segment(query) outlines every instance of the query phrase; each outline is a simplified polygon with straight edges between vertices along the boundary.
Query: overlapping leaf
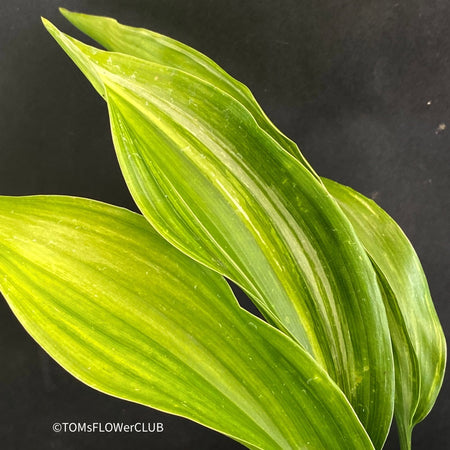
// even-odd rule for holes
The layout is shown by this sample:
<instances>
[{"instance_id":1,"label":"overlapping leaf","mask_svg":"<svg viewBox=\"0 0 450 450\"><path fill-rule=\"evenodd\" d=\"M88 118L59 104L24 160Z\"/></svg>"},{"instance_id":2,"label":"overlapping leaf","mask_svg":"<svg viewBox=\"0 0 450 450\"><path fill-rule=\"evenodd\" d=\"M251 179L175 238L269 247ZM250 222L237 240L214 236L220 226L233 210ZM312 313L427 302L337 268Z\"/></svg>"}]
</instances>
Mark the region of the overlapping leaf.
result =
<instances>
[{"instance_id":1,"label":"overlapping leaf","mask_svg":"<svg viewBox=\"0 0 450 450\"><path fill-rule=\"evenodd\" d=\"M99 51L70 38L47 24L50 31L108 101L114 140L122 170L133 196L146 217L163 236L187 254L240 284L251 296L268 318L303 344L345 392L378 448L383 444L391 419L393 396L393 366L388 328L383 304L372 266L346 217L315 176L261 129L248 109L227 92L196 76L173 67L121 54Z\"/></svg>"},{"instance_id":2,"label":"overlapping leaf","mask_svg":"<svg viewBox=\"0 0 450 450\"><path fill-rule=\"evenodd\" d=\"M410 435L412 427L427 415L434 403L441 386L445 367L446 351L445 338L431 299L426 279L419 260L411 244L393 219L372 201L353 190L324 178L324 183L329 191L337 200L349 219L377 269L384 292L396 363L396 416L403 446L407 449L410 445Z\"/></svg>"},{"instance_id":3,"label":"overlapping leaf","mask_svg":"<svg viewBox=\"0 0 450 450\"><path fill-rule=\"evenodd\" d=\"M166 36L141 28L137 28L123 25L111 18L71 12L65 9L60 9L61 13L75 26L109 50L126 54L187 72L211 84L229 94L242 104L252 114L258 125L283 147L296 157L319 179L312 168L303 156L295 143L282 134L267 117L260 107L247 87L232 77L209 58L192 48Z\"/></svg>"},{"instance_id":4,"label":"overlapping leaf","mask_svg":"<svg viewBox=\"0 0 450 450\"><path fill-rule=\"evenodd\" d=\"M358 236L376 265L388 315L396 365L396 415L404 448L409 448L410 431L413 425L425 417L432 405L440 387L444 371L446 351L444 338L430 298L425 278L413 249L401 231L391 219L377 207L356 194L350 195L346 188L335 183L327 182L326 186L337 198L350 219ZM174 40L150 31L121 25L114 19L68 12L63 10L63 14L76 26L109 50L120 52L189 72L231 95L251 113L259 126L278 142L283 147L314 173L296 146L278 131L264 114L248 89L231 77L212 61L197 51ZM390 238L379 239L380 233ZM413 317L418 314L421 318L419 322ZM415 336L413 344L410 339L410 335ZM396 267L395 271L389 270L392 265ZM404 256L399 259L397 252Z\"/></svg>"},{"instance_id":5,"label":"overlapping leaf","mask_svg":"<svg viewBox=\"0 0 450 450\"><path fill-rule=\"evenodd\" d=\"M311 448L370 449L372 444L344 395L311 357L288 337L240 308L223 278L188 258L169 244L154 231L143 217L122 209L84 199L44 196L40 197L0 197L0 286L13 311L27 330L47 352L76 377L93 387L107 393L192 419L230 436L251 448L266 449Z\"/></svg>"}]
</instances>

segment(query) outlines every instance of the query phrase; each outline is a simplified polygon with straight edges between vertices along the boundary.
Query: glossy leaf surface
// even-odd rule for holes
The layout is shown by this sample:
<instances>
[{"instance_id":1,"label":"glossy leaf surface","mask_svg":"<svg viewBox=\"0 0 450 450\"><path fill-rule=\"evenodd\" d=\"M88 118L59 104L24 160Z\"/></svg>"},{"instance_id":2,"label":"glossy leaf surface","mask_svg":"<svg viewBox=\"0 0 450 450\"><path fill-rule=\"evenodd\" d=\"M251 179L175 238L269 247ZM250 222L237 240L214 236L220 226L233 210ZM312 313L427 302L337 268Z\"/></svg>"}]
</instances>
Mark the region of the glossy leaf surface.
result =
<instances>
[{"instance_id":1,"label":"glossy leaf surface","mask_svg":"<svg viewBox=\"0 0 450 450\"><path fill-rule=\"evenodd\" d=\"M107 100L115 145L121 167L131 192L144 215L165 238L190 256L235 281L247 291L269 319L304 345L344 391L377 446L382 446L390 424L393 405L393 365L387 321L374 270L346 217L316 177L261 129L248 109L228 93L193 75L173 67L117 53L99 51L68 37L47 24L49 30ZM376 335L367 330L377 329Z\"/></svg>"},{"instance_id":2,"label":"glossy leaf surface","mask_svg":"<svg viewBox=\"0 0 450 450\"><path fill-rule=\"evenodd\" d=\"M71 12L65 9L61 9L61 13L76 27L110 51L122 53L184 71L208 83L232 96L246 108L251 113L258 125L283 147L300 160L311 172L315 173L294 142L289 139L278 130L266 116L248 88L232 77L207 56L180 42L150 30L122 25L112 18Z\"/></svg>"},{"instance_id":3,"label":"glossy leaf surface","mask_svg":"<svg viewBox=\"0 0 450 450\"><path fill-rule=\"evenodd\" d=\"M335 197L350 220L357 234L371 258L378 272L384 295L393 345L396 371L396 418L404 447L408 448L412 427L427 415L434 403L442 383L446 359L446 345L444 335L432 302L427 282L419 260L411 244L394 220L373 201L351 189L329 180L323 179L325 185L331 194Z\"/></svg>"},{"instance_id":4,"label":"glossy leaf surface","mask_svg":"<svg viewBox=\"0 0 450 450\"><path fill-rule=\"evenodd\" d=\"M66 197L0 197L0 287L12 310L27 330L42 347L67 370L90 386L112 395L186 417L230 436L251 448L270 449L312 448L371 449L372 445L345 397L328 376L304 350L283 334L240 308L223 278L182 254L157 234L143 217L123 209L88 200Z\"/></svg>"}]
</instances>

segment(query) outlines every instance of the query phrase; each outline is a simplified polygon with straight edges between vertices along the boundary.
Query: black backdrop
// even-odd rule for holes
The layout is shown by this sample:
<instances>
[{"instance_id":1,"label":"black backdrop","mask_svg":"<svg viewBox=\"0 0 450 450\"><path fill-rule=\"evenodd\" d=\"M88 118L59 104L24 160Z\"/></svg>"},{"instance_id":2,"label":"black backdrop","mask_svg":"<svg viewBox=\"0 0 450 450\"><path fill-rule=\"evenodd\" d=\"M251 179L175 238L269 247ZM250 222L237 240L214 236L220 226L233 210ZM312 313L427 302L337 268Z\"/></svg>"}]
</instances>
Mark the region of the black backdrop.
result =
<instances>
[{"instance_id":1,"label":"black backdrop","mask_svg":"<svg viewBox=\"0 0 450 450\"><path fill-rule=\"evenodd\" d=\"M58 5L83 12L113 16L127 24L147 27L178 39L206 53L242 82L249 86L269 116L290 137L297 142L318 173L351 186L376 199L402 226L421 257L440 319L448 333L450 312L447 300L449 273L449 246L447 238L449 211L448 181L450 73L448 24L450 19L449 0L374 0L251 0L66 0L62 3L48 0L2 0L0 7L0 194L17 195L41 193L84 196L135 209L115 162L104 103L43 28L39 16L45 16L64 29L80 37L58 14ZM81 384L61 369L27 336L3 300L0 304L0 447L6 449L232 449L241 447L229 439L186 420L103 395ZM164 422L165 431L160 434L55 434L50 427L53 422L87 421ZM448 397L449 387L446 383L430 416L415 429L413 444L416 449L448 449L450 415ZM386 449L397 448L396 436L390 435Z\"/></svg>"}]
</instances>

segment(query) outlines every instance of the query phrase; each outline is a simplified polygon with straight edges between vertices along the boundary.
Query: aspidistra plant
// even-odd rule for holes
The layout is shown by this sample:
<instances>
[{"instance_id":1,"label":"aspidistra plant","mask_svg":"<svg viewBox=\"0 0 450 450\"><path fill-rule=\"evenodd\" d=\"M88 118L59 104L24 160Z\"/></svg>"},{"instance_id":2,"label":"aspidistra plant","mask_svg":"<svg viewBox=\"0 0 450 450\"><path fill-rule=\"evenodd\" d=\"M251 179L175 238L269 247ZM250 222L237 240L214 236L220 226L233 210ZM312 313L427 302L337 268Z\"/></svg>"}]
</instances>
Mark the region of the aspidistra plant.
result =
<instances>
[{"instance_id":1,"label":"aspidistra plant","mask_svg":"<svg viewBox=\"0 0 450 450\"><path fill-rule=\"evenodd\" d=\"M172 39L147 30L123 26L112 19L61 11L73 24L108 50L93 48L61 32L44 19L44 25L106 101L115 149L123 175L142 215L86 199L50 196L0 197L0 288L12 309L25 328L50 355L77 378L103 392L195 420L254 449L381 449L395 413L402 449L410 449L412 428L428 414L440 389L445 366L446 344L420 263L409 241L392 219L372 201L344 186L318 176L292 141L278 131L262 111L249 90L200 53ZM242 287L267 321L260 320L239 306L224 278Z\"/></svg>"}]
</instances>

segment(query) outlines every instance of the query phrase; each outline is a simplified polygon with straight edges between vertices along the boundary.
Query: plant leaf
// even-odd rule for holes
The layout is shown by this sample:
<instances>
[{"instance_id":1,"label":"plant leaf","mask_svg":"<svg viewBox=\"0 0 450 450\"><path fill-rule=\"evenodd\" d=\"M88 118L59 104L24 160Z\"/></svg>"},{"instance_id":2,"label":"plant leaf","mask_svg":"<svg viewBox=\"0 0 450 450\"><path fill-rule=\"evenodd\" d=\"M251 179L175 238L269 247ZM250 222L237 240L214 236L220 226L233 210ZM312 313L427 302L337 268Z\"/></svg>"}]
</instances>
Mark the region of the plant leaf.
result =
<instances>
[{"instance_id":1,"label":"plant leaf","mask_svg":"<svg viewBox=\"0 0 450 450\"><path fill-rule=\"evenodd\" d=\"M373 449L368 437L345 397L328 376L304 350L283 334L240 308L223 278L186 257L157 234L143 217L123 209L88 200L68 197L37 196L33 197L0 197L0 287L12 310L33 338L68 371L87 384L106 393L189 418L232 437L250 448L271 449L307 448Z\"/></svg>"},{"instance_id":2,"label":"plant leaf","mask_svg":"<svg viewBox=\"0 0 450 450\"><path fill-rule=\"evenodd\" d=\"M85 45L65 35L46 22L50 32L76 63L82 59L81 68L92 81L100 80L109 109L114 142L123 173L134 198L147 219L166 239L188 255L231 279L246 290L269 320L298 340L328 372L346 394L377 448L382 446L391 422L394 392L392 350L383 302L372 265L346 217L319 181L260 128L248 110L226 92L186 72L119 53L104 52Z\"/></svg>"},{"instance_id":3,"label":"plant leaf","mask_svg":"<svg viewBox=\"0 0 450 450\"><path fill-rule=\"evenodd\" d=\"M347 209L355 205L355 214L349 217L355 227L356 234L363 242L368 241L366 248L374 261L388 313L389 324L393 342L396 365L396 417L398 422L402 441L407 449L412 426L424 418L434 402L442 381L446 357L445 340L431 302L425 278L413 249L399 228L385 213L362 197L361 203L369 202L362 209L348 192L344 195L337 195L338 200L347 201ZM77 27L109 50L121 52L186 71L217 86L221 86L221 78L226 78L221 87L249 110L260 127L270 134L276 141L314 173L295 145L281 134L264 114L249 90L243 85L230 77L212 61L193 49L164 36L142 29L125 26L112 19L62 11L65 16ZM433 331L425 345L421 343L422 350L419 364L414 347L409 338L409 328L418 326L403 319L403 314L416 308L410 308L410 302L421 296L422 306L428 302L427 313L422 315L422 333L412 332L414 334L425 334L427 320ZM402 312L397 305L397 299L388 282L375 262L381 258L386 273L391 262L386 263L386 257L394 258L397 269L401 262L396 258L392 249L399 246L406 262L395 275L403 280L392 285L402 306ZM377 234L371 233L379 221L381 229L386 228L385 222L390 222L389 231L393 230L391 238L397 244L384 253L380 252L381 248L388 247L391 243L371 239ZM357 224L357 213L365 215L364 227ZM346 188L330 182L334 187L334 191L339 190L344 194ZM411 278L409 271L411 266L416 267ZM433 351L423 350L428 345ZM405 284L409 287L406 291L402 290ZM420 378L425 378L421 385Z\"/></svg>"},{"instance_id":4,"label":"plant leaf","mask_svg":"<svg viewBox=\"0 0 450 450\"><path fill-rule=\"evenodd\" d=\"M227 93L241 103L252 115L259 126L284 148L299 159L306 168L320 180L318 176L302 154L296 144L279 131L267 117L247 87L232 77L207 56L184 44L168 37L149 30L122 25L112 18L72 12L60 7L61 13L76 27L110 51L122 53L187 72L200 79Z\"/></svg>"},{"instance_id":5,"label":"plant leaf","mask_svg":"<svg viewBox=\"0 0 450 450\"><path fill-rule=\"evenodd\" d=\"M383 288L394 352L396 371L396 418L403 448L409 448L412 427L423 419L431 409L439 392L443 380L446 358L446 347L445 338L432 301L426 279L419 260L411 244L395 221L373 201L353 190L330 180L323 179L325 186L337 200L349 219L377 269Z\"/></svg>"}]
</instances>

